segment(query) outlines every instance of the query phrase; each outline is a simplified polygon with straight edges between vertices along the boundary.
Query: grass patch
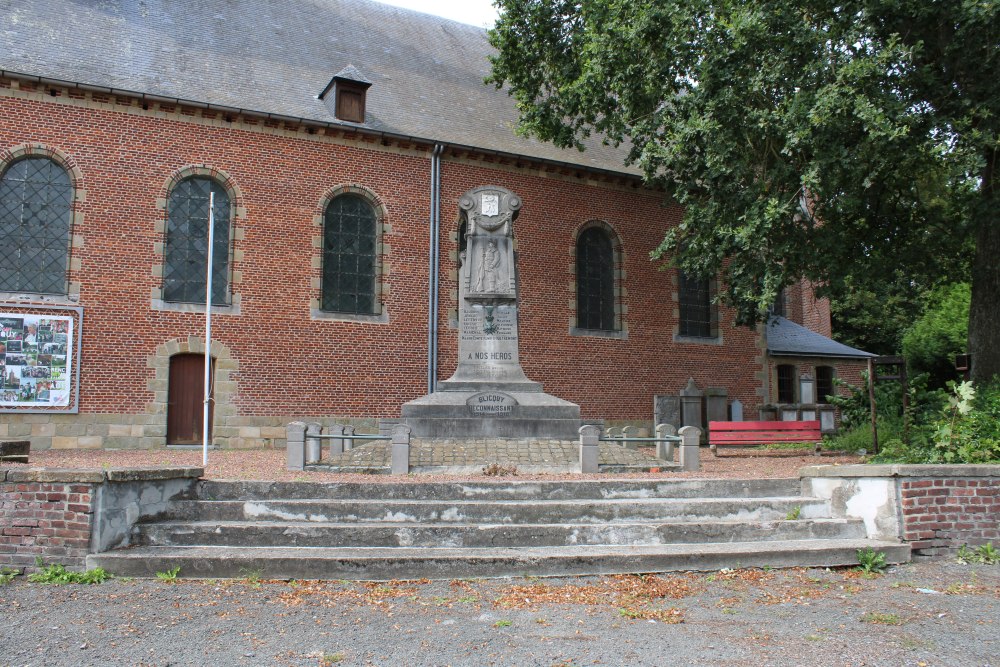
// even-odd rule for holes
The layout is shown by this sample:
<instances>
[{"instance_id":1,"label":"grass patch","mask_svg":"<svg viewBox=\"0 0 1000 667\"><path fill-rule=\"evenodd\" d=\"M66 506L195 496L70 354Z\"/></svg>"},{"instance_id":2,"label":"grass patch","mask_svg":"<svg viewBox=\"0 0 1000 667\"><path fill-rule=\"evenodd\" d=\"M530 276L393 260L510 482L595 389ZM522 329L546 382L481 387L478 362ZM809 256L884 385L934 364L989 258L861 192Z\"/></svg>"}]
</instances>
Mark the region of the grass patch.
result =
<instances>
[{"instance_id":1,"label":"grass patch","mask_svg":"<svg viewBox=\"0 0 1000 667\"><path fill-rule=\"evenodd\" d=\"M903 622L900 616L896 614L888 613L871 612L865 614L861 617L861 621L872 624L887 625L891 625L895 626L902 625Z\"/></svg>"},{"instance_id":2,"label":"grass patch","mask_svg":"<svg viewBox=\"0 0 1000 667\"><path fill-rule=\"evenodd\" d=\"M0 585L6 585L12 583L15 577L21 573L17 570L4 567L0 569Z\"/></svg>"},{"instance_id":3,"label":"grass patch","mask_svg":"<svg viewBox=\"0 0 1000 667\"><path fill-rule=\"evenodd\" d=\"M989 565L1000 564L1000 551L995 548L991 542L988 542L973 549L964 544L959 549L957 555L957 561L961 564L984 564Z\"/></svg>"},{"instance_id":4,"label":"grass patch","mask_svg":"<svg viewBox=\"0 0 1000 667\"><path fill-rule=\"evenodd\" d=\"M33 583L61 585L70 584L99 584L114 577L102 568L96 568L82 572L69 571L62 564L55 564L44 567L41 571L28 575L28 581Z\"/></svg>"}]
</instances>

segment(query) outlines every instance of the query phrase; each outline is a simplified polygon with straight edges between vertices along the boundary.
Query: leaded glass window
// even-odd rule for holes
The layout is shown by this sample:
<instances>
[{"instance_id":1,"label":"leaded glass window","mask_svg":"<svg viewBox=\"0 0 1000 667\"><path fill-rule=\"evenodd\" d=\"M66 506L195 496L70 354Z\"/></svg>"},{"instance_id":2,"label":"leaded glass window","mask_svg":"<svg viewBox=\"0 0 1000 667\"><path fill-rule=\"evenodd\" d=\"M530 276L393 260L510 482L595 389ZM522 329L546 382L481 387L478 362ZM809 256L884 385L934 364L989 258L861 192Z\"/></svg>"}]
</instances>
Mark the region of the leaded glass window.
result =
<instances>
[{"instance_id":1,"label":"leaded glass window","mask_svg":"<svg viewBox=\"0 0 1000 667\"><path fill-rule=\"evenodd\" d=\"M713 313L710 284L708 280L695 278L680 271L679 278L679 332L681 336L709 338L713 337Z\"/></svg>"},{"instance_id":2,"label":"leaded glass window","mask_svg":"<svg viewBox=\"0 0 1000 667\"><path fill-rule=\"evenodd\" d=\"M359 314L377 314L376 287L377 251L377 217L374 208L363 198L353 195L345 195L334 198L326 208L324 223L322 291L322 310L326 311Z\"/></svg>"},{"instance_id":3,"label":"leaded glass window","mask_svg":"<svg viewBox=\"0 0 1000 667\"><path fill-rule=\"evenodd\" d=\"M168 200L163 282L163 299L168 302L201 303L205 302L210 193L214 193L214 231L212 305L216 306L229 304L230 216L230 201L226 189L212 178L196 176L181 180L172 190Z\"/></svg>"},{"instance_id":4,"label":"leaded glass window","mask_svg":"<svg viewBox=\"0 0 1000 667\"><path fill-rule=\"evenodd\" d=\"M46 157L30 157L13 162L0 177L0 276L0 291L45 294L65 294L67 290L67 272L70 242L72 186L68 172L56 162Z\"/></svg>"},{"instance_id":5,"label":"leaded glass window","mask_svg":"<svg viewBox=\"0 0 1000 667\"><path fill-rule=\"evenodd\" d=\"M795 366L783 364L777 366L777 383L778 403L790 404L795 402Z\"/></svg>"},{"instance_id":6,"label":"leaded glass window","mask_svg":"<svg viewBox=\"0 0 1000 667\"><path fill-rule=\"evenodd\" d=\"M581 233L578 239L576 264L577 272L577 299L578 327L582 329L601 330L616 330L614 276L614 250L611 238L603 229L592 227Z\"/></svg>"}]
</instances>

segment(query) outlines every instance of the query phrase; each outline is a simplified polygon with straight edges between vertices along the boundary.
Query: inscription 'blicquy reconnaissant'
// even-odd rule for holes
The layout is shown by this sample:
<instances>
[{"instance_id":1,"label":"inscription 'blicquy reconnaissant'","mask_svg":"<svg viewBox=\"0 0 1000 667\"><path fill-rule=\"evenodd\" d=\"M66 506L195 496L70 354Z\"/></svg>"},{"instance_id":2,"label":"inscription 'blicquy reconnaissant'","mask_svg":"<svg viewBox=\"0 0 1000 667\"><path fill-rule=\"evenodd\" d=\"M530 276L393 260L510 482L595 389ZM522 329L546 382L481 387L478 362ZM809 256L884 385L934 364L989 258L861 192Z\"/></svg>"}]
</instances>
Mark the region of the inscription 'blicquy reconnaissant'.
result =
<instances>
[{"instance_id":1,"label":"inscription 'blicquy reconnaissant'","mask_svg":"<svg viewBox=\"0 0 1000 667\"><path fill-rule=\"evenodd\" d=\"M483 186L467 192L458 203L466 232L459 277L459 326L457 367L452 378L439 382L435 392L405 404L401 414L417 436L444 437L493 435L503 437L576 437L579 426L579 406L542 392L541 385L528 379L520 364L517 302L518 289L512 228L522 206L520 199L511 191L495 186Z\"/></svg>"}]
</instances>

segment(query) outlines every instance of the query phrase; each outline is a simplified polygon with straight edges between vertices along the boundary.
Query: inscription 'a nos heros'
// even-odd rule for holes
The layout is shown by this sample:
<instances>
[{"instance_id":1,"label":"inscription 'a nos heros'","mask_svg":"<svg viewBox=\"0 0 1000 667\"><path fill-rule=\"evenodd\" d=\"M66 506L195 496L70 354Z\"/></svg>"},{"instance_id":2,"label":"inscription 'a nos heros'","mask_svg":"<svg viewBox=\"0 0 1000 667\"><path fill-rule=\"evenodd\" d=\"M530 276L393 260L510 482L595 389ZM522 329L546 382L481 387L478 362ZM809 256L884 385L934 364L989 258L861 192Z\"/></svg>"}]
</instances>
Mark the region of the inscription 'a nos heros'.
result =
<instances>
[{"instance_id":1,"label":"inscription 'a nos heros'","mask_svg":"<svg viewBox=\"0 0 1000 667\"><path fill-rule=\"evenodd\" d=\"M485 361L512 361L514 357L512 352L477 352L468 354L468 360Z\"/></svg>"}]
</instances>

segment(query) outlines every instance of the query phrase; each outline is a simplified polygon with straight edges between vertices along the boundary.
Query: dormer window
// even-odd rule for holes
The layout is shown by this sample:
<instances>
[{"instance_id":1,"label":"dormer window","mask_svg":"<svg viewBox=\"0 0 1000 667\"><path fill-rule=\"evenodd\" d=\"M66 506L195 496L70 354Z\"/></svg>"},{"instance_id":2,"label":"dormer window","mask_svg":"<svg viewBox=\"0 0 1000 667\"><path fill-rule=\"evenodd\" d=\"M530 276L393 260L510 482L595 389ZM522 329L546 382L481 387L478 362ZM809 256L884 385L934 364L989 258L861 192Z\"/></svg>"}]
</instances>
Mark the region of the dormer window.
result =
<instances>
[{"instance_id":1,"label":"dormer window","mask_svg":"<svg viewBox=\"0 0 1000 667\"><path fill-rule=\"evenodd\" d=\"M365 123L366 91L373 84L352 65L348 65L335 76L319 96L331 113L339 120L356 123Z\"/></svg>"}]
</instances>

